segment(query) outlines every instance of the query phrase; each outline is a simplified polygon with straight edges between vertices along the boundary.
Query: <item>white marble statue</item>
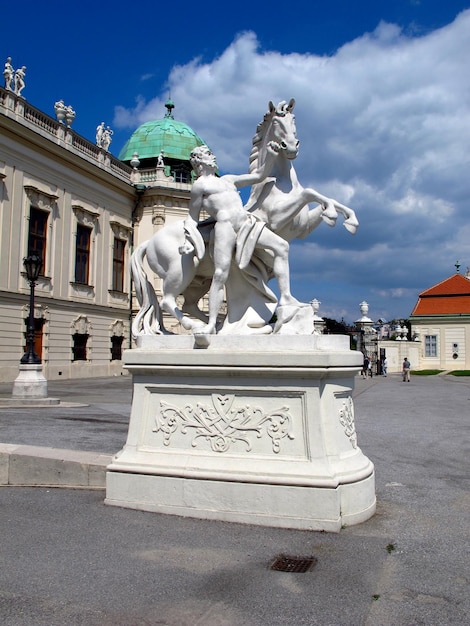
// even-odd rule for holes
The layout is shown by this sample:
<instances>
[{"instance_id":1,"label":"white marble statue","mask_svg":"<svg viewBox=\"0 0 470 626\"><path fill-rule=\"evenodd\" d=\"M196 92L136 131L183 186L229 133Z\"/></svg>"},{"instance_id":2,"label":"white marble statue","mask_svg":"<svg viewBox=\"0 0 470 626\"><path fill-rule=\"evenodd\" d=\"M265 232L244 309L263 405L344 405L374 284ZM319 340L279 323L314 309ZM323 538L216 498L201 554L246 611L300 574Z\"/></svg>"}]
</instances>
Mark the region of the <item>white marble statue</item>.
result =
<instances>
[{"instance_id":1,"label":"white marble statue","mask_svg":"<svg viewBox=\"0 0 470 626\"><path fill-rule=\"evenodd\" d=\"M157 159L157 168L164 168L164 151L162 150L158 156Z\"/></svg>"},{"instance_id":2,"label":"white marble statue","mask_svg":"<svg viewBox=\"0 0 470 626\"><path fill-rule=\"evenodd\" d=\"M10 90L11 90L12 80L13 82L14 76L14 70L12 64L11 66L11 61L12 61L11 57L8 57L5 63L3 74L4 78L4 85L5 89Z\"/></svg>"},{"instance_id":3,"label":"white marble statue","mask_svg":"<svg viewBox=\"0 0 470 626\"><path fill-rule=\"evenodd\" d=\"M339 212L346 218L344 224L349 232L355 233L358 223L354 211L310 188L301 187L292 164L298 153L298 142L293 111L295 103L293 99L289 102L281 102L277 107L270 103L268 111L257 128L250 157L250 172L240 177L230 176L220 185L227 185L226 189L207 183L218 180L210 172L216 163L204 163L205 173L200 183L195 183L195 194L200 190L199 206L195 196L192 217L166 226L137 248L131 259L132 273L140 308L133 324L133 335L166 333L162 321L161 310L171 313L187 328L198 334L202 326L192 318L205 322L202 332L214 333L214 314L220 303L220 286L226 284L227 316L219 332L227 334L269 333L273 331L270 321L275 310L278 318L274 331L282 333L283 326L290 324L294 334L296 315L313 309L296 302L285 283L289 275L287 262L280 251L283 245L288 251L288 242L297 237L304 238L323 221L334 227ZM218 232L231 229L233 233L227 239L228 259L213 258L211 251ZM238 177L253 186L246 206L242 209L232 198ZM145 256L150 267L162 280L162 297L159 303L144 270L143 263ZM211 288L211 283L215 285L211 292L212 307L209 322L197 303ZM274 275L279 279L282 294L279 302L267 283ZM199 208L208 210L214 217L194 227ZM225 192L229 198L230 214L225 215L219 207L220 199ZM176 297L184 295L183 310L177 308ZM194 250L187 249L188 231ZM310 202L317 204L313 209L308 206ZM231 266L227 274L227 262Z\"/></svg>"},{"instance_id":4,"label":"white marble statue","mask_svg":"<svg viewBox=\"0 0 470 626\"><path fill-rule=\"evenodd\" d=\"M17 95L20 96L23 89L24 89L25 85L24 77L25 77L26 66L21 66L23 67L19 68L15 71L14 78L14 90Z\"/></svg>"},{"instance_id":5,"label":"white marble statue","mask_svg":"<svg viewBox=\"0 0 470 626\"><path fill-rule=\"evenodd\" d=\"M211 217L215 219L212 258L214 265L213 277L209 293L209 319L207 325L193 327L193 333L215 334L217 318L224 296L224 288L229 276L233 258L241 269L247 266L255 249L269 250L273 256L273 273L278 282L280 294L279 305L304 306L291 295L288 258L289 244L266 227L265 223L244 209L238 189L265 180L269 174L280 146L273 142L267 147L266 157L261 167L249 174L216 176L217 166L215 157L206 146L197 147L191 154L191 164L198 178L192 186L188 217L183 221L187 240L180 248L180 254L195 254L201 260L205 254L205 243L197 228L201 211L205 211ZM250 239L255 240L254 247L249 244Z\"/></svg>"},{"instance_id":6,"label":"white marble statue","mask_svg":"<svg viewBox=\"0 0 470 626\"><path fill-rule=\"evenodd\" d=\"M100 147L102 146L102 139L103 133L105 129L105 124L106 123L102 122L97 126L96 131L96 145Z\"/></svg>"},{"instance_id":7,"label":"white marble statue","mask_svg":"<svg viewBox=\"0 0 470 626\"><path fill-rule=\"evenodd\" d=\"M113 132L109 126L107 126L103 131L101 138L101 146L105 151L109 151L110 143L111 145Z\"/></svg>"}]
</instances>

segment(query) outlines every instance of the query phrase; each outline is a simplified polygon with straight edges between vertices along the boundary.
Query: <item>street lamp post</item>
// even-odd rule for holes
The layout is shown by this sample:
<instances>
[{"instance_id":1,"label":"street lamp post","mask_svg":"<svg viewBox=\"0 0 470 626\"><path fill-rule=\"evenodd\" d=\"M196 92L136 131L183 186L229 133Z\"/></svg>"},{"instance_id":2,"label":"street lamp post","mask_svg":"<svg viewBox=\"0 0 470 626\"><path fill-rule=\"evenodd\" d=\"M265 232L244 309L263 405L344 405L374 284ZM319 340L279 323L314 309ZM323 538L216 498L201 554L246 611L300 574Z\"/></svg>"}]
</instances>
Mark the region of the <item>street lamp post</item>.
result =
<instances>
[{"instance_id":1,"label":"street lamp post","mask_svg":"<svg viewBox=\"0 0 470 626\"><path fill-rule=\"evenodd\" d=\"M30 307L27 334L27 349L20 361L21 364L36 365L41 363L41 358L36 353L34 349L35 328L34 315L34 299L36 282L42 267L42 260L37 254L32 254L22 260L26 271L27 277L30 287Z\"/></svg>"},{"instance_id":2,"label":"street lamp post","mask_svg":"<svg viewBox=\"0 0 470 626\"><path fill-rule=\"evenodd\" d=\"M13 384L12 396L10 403L16 405L30 405L39 403L42 406L47 405L60 404L60 400L56 398L48 398L48 383L42 371L42 364L41 359L36 353L34 349L35 328L34 317L34 292L37 280L42 267L42 259L34 253L23 259L23 261L28 281L30 286L30 307L27 334L27 349L20 361L19 368L19 373Z\"/></svg>"}]
</instances>

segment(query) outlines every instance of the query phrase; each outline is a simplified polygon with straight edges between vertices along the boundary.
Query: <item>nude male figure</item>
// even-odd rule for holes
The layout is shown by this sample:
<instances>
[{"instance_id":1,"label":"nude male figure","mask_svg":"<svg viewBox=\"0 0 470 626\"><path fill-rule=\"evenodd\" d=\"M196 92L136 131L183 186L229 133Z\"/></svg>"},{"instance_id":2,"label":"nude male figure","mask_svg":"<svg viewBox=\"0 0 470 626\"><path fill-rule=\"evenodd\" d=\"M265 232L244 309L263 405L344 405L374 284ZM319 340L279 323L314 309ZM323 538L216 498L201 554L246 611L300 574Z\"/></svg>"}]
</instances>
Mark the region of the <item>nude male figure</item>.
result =
<instances>
[{"instance_id":1,"label":"nude male figure","mask_svg":"<svg viewBox=\"0 0 470 626\"><path fill-rule=\"evenodd\" d=\"M215 219L213 260L215 269L209 294L209 319L207 325L194 329L195 333L211 334L215 333L217 316L223 301L224 287L228 278L231 263L235 250L237 262L241 265L247 264L249 259L240 260L241 250L236 250L243 230L252 229L257 240L254 247L270 250L274 255L273 272L278 282L280 294L279 305L303 305L291 295L288 257L289 245L286 241L271 231L266 225L244 209L238 188L261 182L269 176L278 148L273 143L269 148L264 166L255 172L241 175L216 176L217 166L216 159L207 146L202 146L194 149L190 156L191 164L198 177L192 186L188 217L185 220L186 242L179 250L182 255L196 252L199 257L203 255L202 244L197 229L200 213L204 210Z\"/></svg>"}]
</instances>

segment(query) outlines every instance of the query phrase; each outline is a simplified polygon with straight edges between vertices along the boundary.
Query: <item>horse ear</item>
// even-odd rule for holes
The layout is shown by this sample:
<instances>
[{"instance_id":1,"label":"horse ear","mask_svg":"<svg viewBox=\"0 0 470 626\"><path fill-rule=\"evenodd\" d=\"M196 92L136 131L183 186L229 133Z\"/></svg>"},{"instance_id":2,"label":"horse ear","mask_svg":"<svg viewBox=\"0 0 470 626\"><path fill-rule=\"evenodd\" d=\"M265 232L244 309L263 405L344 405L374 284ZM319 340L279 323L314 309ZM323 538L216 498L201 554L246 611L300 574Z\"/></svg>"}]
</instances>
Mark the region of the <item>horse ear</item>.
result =
<instances>
[{"instance_id":1,"label":"horse ear","mask_svg":"<svg viewBox=\"0 0 470 626\"><path fill-rule=\"evenodd\" d=\"M269 113L274 113L276 111L276 107L274 105L272 101L270 101L268 106L269 110Z\"/></svg>"},{"instance_id":2,"label":"horse ear","mask_svg":"<svg viewBox=\"0 0 470 626\"><path fill-rule=\"evenodd\" d=\"M295 104L295 99L293 98L291 98L288 105L287 109L291 112L294 108Z\"/></svg>"}]
</instances>

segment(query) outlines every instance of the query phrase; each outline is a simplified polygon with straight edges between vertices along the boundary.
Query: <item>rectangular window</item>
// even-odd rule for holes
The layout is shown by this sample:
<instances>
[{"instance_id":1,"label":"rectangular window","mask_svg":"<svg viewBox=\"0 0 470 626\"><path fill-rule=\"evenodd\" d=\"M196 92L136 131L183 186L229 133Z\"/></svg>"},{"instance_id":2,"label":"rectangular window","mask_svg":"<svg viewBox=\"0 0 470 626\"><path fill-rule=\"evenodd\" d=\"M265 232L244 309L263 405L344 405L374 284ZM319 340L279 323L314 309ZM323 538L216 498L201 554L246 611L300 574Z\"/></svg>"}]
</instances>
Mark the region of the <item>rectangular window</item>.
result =
<instances>
[{"instance_id":1,"label":"rectangular window","mask_svg":"<svg viewBox=\"0 0 470 626\"><path fill-rule=\"evenodd\" d=\"M49 215L48 212L32 207L30 209L29 229L28 238L28 256L35 254L41 258L42 264L41 274L45 272L46 253L47 223Z\"/></svg>"},{"instance_id":2,"label":"rectangular window","mask_svg":"<svg viewBox=\"0 0 470 626\"><path fill-rule=\"evenodd\" d=\"M436 357L438 356L437 351L437 335L425 335L425 357Z\"/></svg>"},{"instance_id":3,"label":"rectangular window","mask_svg":"<svg viewBox=\"0 0 470 626\"><path fill-rule=\"evenodd\" d=\"M91 237L91 229L88 228L80 224L77 224L76 247L75 270L75 283L89 284L90 245Z\"/></svg>"},{"instance_id":4,"label":"rectangular window","mask_svg":"<svg viewBox=\"0 0 470 626\"><path fill-rule=\"evenodd\" d=\"M123 336L111 336L111 360L122 360L122 346L124 338Z\"/></svg>"},{"instance_id":5,"label":"rectangular window","mask_svg":"<svg viewBox=\"0 0 470 626\"><path fill-rule=\"evenodd\" d=\"M72 337L73 341L73 345L72 350L73 356L72 361L87 361L87 342L89 335L80 333L75 333Z\"/></svg>"},{"instance_id":6,"label":"rectangular window","mask_svg":"<svg viewBox=\"0 0 470 626\"><path fill-rule=\"evenodd\" d=\"M124 269L125 249L126 241L114 237L113 258L112 289L113 291L124 292Z\"/></svg>"}]
</instances>

